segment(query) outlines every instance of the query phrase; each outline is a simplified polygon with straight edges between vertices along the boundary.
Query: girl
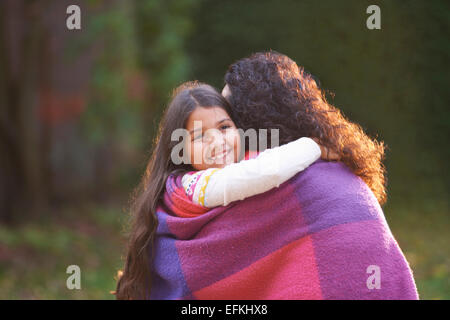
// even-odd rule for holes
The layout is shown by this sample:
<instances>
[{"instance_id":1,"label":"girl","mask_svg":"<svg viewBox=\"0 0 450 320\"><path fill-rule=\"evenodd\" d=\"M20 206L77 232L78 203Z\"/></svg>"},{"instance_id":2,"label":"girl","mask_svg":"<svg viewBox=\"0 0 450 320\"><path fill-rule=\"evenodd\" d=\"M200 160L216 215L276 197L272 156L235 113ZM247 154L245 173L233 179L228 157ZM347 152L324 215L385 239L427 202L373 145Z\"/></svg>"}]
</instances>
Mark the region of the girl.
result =
<instances>
[{"instance_id":1,"label":"girl","mask_svg":"<svg viewBox=\"0 0 450 320\"><path fill-rule=\"evenodd\" d=\"M172 175L182 175L182 184L187 196L193 203L209 208L223 205L268 191L286 181L321 157L328 160L337 160L336 154L320 146L310 138L301 138L285 145L264 151L254 158L238 162L241 158L241 140L237 128L228 113L229 106L225 98L209 85L193 82L189 82L182 85L174 91L173 98L162 119L152 156L148 164L143 178L135 193L132 209L132 222L124 271L118 282L116 294L118 299L143 299L150 288L150 258L147 250L152 244L158 221L155 214L159 203L164 194L167 179ZM173 132L181 128L185 129L187 134L182 144L181 156L174 151L180 142L172 140Z\"/></svg>"}]
</instances>

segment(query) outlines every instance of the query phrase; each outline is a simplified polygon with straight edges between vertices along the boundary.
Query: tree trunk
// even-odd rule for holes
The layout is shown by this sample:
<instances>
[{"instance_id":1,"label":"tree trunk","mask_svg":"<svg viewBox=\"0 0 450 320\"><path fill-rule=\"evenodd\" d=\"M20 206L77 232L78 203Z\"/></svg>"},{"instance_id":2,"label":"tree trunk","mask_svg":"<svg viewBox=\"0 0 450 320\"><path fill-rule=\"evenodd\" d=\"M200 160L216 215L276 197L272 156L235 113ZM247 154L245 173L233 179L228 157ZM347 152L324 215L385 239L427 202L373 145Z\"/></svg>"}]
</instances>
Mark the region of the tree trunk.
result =
<instances>
[{"instance_id":1,"label":"tree trunk","mask_svg":"<svg viewBox=\"0 0 450 320\"><path fill-rule=\"evenodd\" d=\"M0 56L0 91L1 95L0 128L2 176L0 189L2 193L0 208L0 220L6 223L10 223L29 215L42 207L45 202L45 196L42 192L42 176L41 172L40 139L36 110L36 96L37 92L36 77L38 62L39 45L41 41L41 27L39 22L42 6L36 1L3 1L1 11L0 42L2 46ZM17 19L22 27L22 34L17 30L11 30L11 24L6 23L8 19ZM17 44L18 60L14 61L12 56L14 52L13 46ZM14 37L19 37L19 42L10 41Z\"/></svg>"}]
</instances>

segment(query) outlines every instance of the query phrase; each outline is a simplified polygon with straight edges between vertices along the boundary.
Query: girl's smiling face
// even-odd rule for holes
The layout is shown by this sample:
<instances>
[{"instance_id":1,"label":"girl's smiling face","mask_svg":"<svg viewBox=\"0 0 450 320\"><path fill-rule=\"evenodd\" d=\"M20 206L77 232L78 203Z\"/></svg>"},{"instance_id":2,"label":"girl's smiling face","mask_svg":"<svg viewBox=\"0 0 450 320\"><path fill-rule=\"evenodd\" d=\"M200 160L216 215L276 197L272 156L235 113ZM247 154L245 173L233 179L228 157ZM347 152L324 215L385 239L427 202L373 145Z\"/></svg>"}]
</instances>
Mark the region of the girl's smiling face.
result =
<instances>
[{"instance_id":1,"label":"girl's smiling face","mask_svg":"<svg viewBox=\"0 0 450 320\"><path fill-rule=\"evenodd\" d=\"M187 121L186 128L190 135L186 142L185 150L187 150L191 165L197 170L204 170L210 168L221 168L231 163L237 162L239 158L240 146L240 138L238 130L226 111L222 107L213 106L211 107L197 107L190 115Z\"/></svg>"}]
</instances>

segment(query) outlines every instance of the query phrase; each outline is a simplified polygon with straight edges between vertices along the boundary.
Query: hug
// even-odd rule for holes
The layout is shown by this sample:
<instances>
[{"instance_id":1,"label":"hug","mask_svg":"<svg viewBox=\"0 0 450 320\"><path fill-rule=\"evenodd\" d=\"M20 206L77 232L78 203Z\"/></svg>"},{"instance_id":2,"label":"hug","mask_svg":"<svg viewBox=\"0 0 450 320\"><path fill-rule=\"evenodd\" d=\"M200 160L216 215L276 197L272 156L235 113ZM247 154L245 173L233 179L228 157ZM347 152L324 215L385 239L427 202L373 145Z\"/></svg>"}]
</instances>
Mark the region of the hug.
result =
<instances>
[{"instance_id":1,"label":"hug","mask_svg":"<svg viewBox=\"0 0 450 320\"><path fill-rule=\"evenodd\" d=\"M117 285L116 296L120 299L419 299L411 269L388 226L381 207L387 201L383 143L369 137L360 126L347 120L338 109L329 104L314 78L287 56L272 51L255 54L231 64L225 75L225 85L221 94L209 85L196 82L188 82L176 89L161 121L153 152L141 181L134 194L131 226L124 269ZM267 149L247 146L242 133L249 130L278 132L268 136L268 141L258 141L258 146L272 146ZM173 131L184 130L181 142L173 137Z\"/></svg>"}]
</instances>

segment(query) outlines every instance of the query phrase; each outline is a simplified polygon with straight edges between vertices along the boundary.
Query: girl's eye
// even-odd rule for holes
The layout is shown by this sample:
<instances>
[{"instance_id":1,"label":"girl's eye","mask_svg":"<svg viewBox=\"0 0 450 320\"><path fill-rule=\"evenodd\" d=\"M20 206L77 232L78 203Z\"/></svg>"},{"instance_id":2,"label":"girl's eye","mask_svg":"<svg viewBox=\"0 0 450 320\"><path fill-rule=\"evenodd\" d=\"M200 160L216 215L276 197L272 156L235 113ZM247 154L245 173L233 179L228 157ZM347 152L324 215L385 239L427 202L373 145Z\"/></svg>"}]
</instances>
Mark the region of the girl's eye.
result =
<instances>
[{"instance_id":1,"label":"girl's eye","mask_svg":"<svg viewBox=\"0 0 450 320\"><path fill-rule=\"evenodd\" d=\"M229 128L231 128L231 126L229 125L223 125L219 128L222 130L225 130Z\"/></svg>"}]
</instances>

